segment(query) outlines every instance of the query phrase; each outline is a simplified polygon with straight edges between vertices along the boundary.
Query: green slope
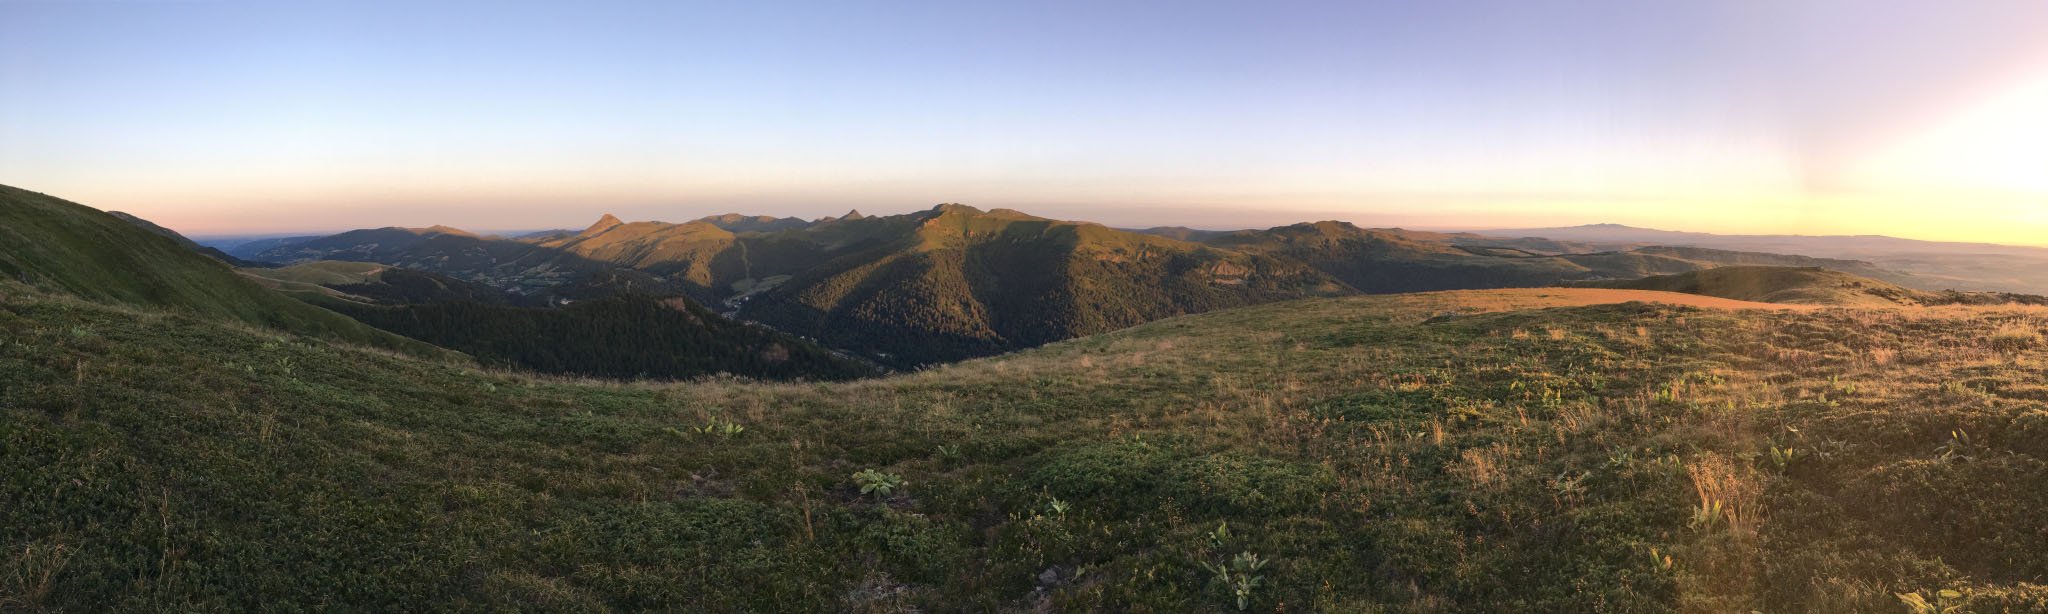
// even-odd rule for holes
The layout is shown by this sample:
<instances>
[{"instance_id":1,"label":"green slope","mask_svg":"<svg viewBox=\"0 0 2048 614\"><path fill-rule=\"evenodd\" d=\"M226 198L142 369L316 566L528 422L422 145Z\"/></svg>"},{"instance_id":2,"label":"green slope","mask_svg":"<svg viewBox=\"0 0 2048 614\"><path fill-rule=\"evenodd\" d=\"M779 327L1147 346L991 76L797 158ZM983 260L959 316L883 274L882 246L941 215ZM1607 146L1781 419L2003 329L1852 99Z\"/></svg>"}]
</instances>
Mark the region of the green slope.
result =
<instances>
[{"instance_id":1,"label":"green slope","mask_svg":"<svg viewBox=\"0 0 2048 614\"><path fill-rule=\"evenodd\" d=\"M106 213L47 195L0 185L0 277L41 290L66 293L90 300L173 310L334 340L426 353L440 353L426 345L378 331L340 315L282 296L242 277L226 264L192 251L170 239Z\"/></svg>"},{"instance_id":2,"label":"green slope","mask_svg":"<svg viewBox=\"0 0 2048 614\"><path fill-rule=\"evenodd\" d=\"M1912 290L1885 282L1827 269L1803 267L1729 266L1677 274L1622 281L1596 282L1584 285L1598 287L1678 292L1757 302L1845 306L1888 306L1933 304L1945 302L1940 294Z\"/></svg>"},{"instance_id":3,"label":"green slope","mask_svg":"<svg viewBox=\"0 0 2048 614\"><path fill-rule=\"evenodd\" d=\"M1008 210L983 211L960 205L944 205L907 219L873 218L850 224L905 226L894 238L804 271L748 301L740 314L837 347L861 348L894 365L909 366L983 356L1126 327L1171 316L1296 298L1345 294L1352 290L1303 265L1085 223L1050 220Z\"/></svg>"},{"instance_id":4,"label":"green slope","mask_svg":"<svg viewBox=\"0 0 2048 614\"><path fill-rule=\"evenodd\" d=\"M241 259L215 248L203 246L176 232L145 219L121 211L109 211L108 214L128 222L155 234L169 238L186 248L236 267L259 267L265 264Z\"/></svg>"},{"instance_id":5,"label":"green slope","mask_svg":"<svg viewBox=\"0 0 2048 614\"><path fill-rule=\"evenodd\" d=\"M1204 240L1208 244L1249 253L1263 254L1303 262L1365 293L1381 293L1548 286L1575 280L1627 279L1686 272L1728 264L1818 264L1876 270L1865 263L1714 250L1649 247L1622 251L1599 251L1539 241L1490 239L1471 235L1446 234L1395 229L1364 229L1345 222L1326 221L1215 235Z\"/></svg>"},{"instance_id":6,"label":"green slope","mask_svg":"<svg viewBox=\"0 0 2048 614\"><path fill-rule=\"evenodd\" d=\"M316 285L332 285L364 283L374 281L378 275L392 267L376 263L344 261L313 261L276 268L249 270L246 274L274 281Z\"/></svg>"},{"instance_id":7,"label":"green slope","mask_svg":"<svg viewBox=\"0 0 2048 614\"><path fill-rule=\"evenodd\" d=\"M715 290L745 276L735 234L710 222L700 221L678 224L655 222L623 223L608 215L578 235L542 243L537 247L562 252L553 266L572 268L587 262L633 269L662 276L686 285L699 300L711 300Z\"/></svg>"},{"instance_id":8,"label":"green slope","mask_svg":"<svg viewBox=\"0 0 2048 614\"><path fill-rule=\"evenodd\" d=\"M2048 505L2048 407L2036 374L2048 360L2041 313L1984 311L1909 316L1895 311L1725 312L1641 304L1575 307L1573 289L1306 300L1193 316L923 373L844 384L595 385L496 373L326 344L296 343L195 318L9 293L0 307L0 611L426 610L883 612L888 611L1238 611L1212 569L1248 552L1266 560L1247 611L1897 611L1900 593L1954 590L1968 611L2039 611L2048 605L2039 510ZM886 496L862 495L851 475L870 467L908 482Z\"/></svg>"},{"instance_id":9,"label":"green slope","mask_svg":"<svg viewBox=\"0 0 2048 614\"><path fill-rule=\"evenodd\" d=\"M328 297L368 304L398 305L443 302L466 302L490 305L503 305L515 302L536 303L523 297L516 297L489 287L437 274L373 263L337 261L315 261L274 268L240 270L246 275L269 287L321 306L334 307L320 301L318 297Z\"/></svg>"}]
</instances>

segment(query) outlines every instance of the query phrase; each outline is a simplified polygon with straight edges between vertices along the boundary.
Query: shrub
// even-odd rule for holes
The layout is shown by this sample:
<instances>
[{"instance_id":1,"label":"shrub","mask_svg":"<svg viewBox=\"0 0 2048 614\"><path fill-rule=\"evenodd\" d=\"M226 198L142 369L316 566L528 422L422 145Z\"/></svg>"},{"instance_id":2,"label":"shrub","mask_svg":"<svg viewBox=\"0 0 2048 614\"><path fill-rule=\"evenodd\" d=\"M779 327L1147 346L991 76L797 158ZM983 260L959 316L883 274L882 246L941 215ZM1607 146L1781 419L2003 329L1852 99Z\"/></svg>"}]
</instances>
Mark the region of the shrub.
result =
<instances>
[{"instance_id":1,"label":"shrub","mask_svg":"<svg viewBox=\"0 0 2048 614\"><path fill-rule=\"evenodd\" d=\"M1987 338L1987 344L1992 348L2005 351L2016 351L2036 348L2042 345L2043 338L2040 331L2036 328L2016 322L2008 322L1994 329Z\"/></svg>"},{"instance_id":2,"label":"shrub","mask_svg":"<svg viewBox=\"0 0 2048 614\"><path fill-rule=\"evenodd\" d=\"M696 433L714 435L728 438L738 436L746 430L744 426L728 421L714 420L707 422L704 426L695 428Z\"/></svg>"},{"instance_id":3,"label":"shrub","mask_svg":"<svg viewBox=\"0 0 2048 614\"><path fill-rule=\"evenodd\" d=\"M1141 442L1117 442L1077 447L1059 452L1045 462L1030 478L1034 484L1055 495L1073 499L1107 499L1120 501L1148 498L1154 495L1160 484L1162 472L1171 461L1170 453L1161 447Z\"/></svg>"},{"instance_id":4,"label":"shrub","mask_svg":"<svg viewBox=\"0 0 2048 614\"><path fill-rule=\"evenodd\" d=\"M886 498L893 494L893 490L907 485L900 475L883 473L877 471L873 469L866 469L851 476L859 487L862 494L872 494L879 498Z\"/></svg>"},{"instance_id":5,"label":"shrub","mask_svg":"<svg viewBox=\"0 0 2048 614\"><path fill-rule=\"evenodd\" d=\"M891 576L904 581L934 584L943 583L959 562L967 558L967 548L959 531L943 523L921 515L904 513L884 509L880 517L866 522L860 529L861 541L880 557Z\"/></svg>"},{"instance_id":6,"label":"shrub","mask_svg":"<svg viewBox=\"0 0 2048 614\"><path fill-rule=\"evenodd\" d=\"M1233 454L1218 454L1188 459L1172 465L1166 476L1172 494L1193 508L1224 514L1254 516L1273 516L1311 511L1319 504L1323 495L1335 488L1335 477L1322 466Z\"/></svg>"},{"instance_id":7,"label":"shrub","mask_svg":"<svg viewBox=\"0 0 2048 614\"><path fill-rule=\"evenodd\" d=\"M1259 573L1270 561L1250 552L1241 552L1227 564L1204 564L1214 575L1214 579L1226 589L1234 598L1238 611L1245 611L1254 592L1265 579Z\"/></svg>"}]
</instances>

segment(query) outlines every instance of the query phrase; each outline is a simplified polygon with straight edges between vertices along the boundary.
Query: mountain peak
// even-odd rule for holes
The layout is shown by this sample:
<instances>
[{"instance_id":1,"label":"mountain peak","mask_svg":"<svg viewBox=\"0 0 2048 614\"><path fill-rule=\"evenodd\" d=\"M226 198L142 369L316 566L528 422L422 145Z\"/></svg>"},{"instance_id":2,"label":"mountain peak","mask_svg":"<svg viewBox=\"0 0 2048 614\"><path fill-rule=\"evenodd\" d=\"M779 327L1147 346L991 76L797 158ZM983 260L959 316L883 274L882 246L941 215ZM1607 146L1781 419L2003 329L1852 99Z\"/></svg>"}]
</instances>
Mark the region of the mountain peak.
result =
<instances>
[{"instance_id":1,"label":"mountain peak","mask_svg":"<svg viewBox=\"0 0 2048 614\"><path fill-rule=\"evenodd\" d=\"M471 233L454 227L443 225L435 225L419 230L417 234L427 235L428 234L443 234L463 236L476 236Z\"/></svg>"},{"instance_id":2,"label":"mountain peak","mask_svg":"<svg viewBox=\"0 0 2048 614\"><path fill-rule=\"evenodd\" d=\"M611 214L607 213L602 216L598 221L582 232L587 235L599 233L624 224L620 219Z\"/></svg>"},{"instance_id":3,"label":"mountain peak","mask_svg":"<svg viewBox=\"0 0 2048 614\"><path fill-rule=\"evenodd\" d=\"M866 216L856 209L853 209L838 219L845 220L864 219Z\"/></svg>"},{"instance_id":4,"label":"mountain peak","mask_svg":"<svg viewBox=\"0 0 2048 614\"><path fill-rule=\"evenodd\" d=\"M776 217L768 215L750 215L738 213L728 213L723 215L707 216L693 222L712 225L732 233L747 232L773 232L807 227L813 223L796 217Z\"/></svg>"},{"instance_id":5,"label":"mountain peak","mask_svg":"<svg viewBox=\"0 0 2048 614\"><path fill-rule=\"evenodd\" d=\"M972 206L957 203L943 203L933 207L932 211L940 213L980 214L984 212Z\"/></svg>"},{"instance_id":6,"label":"mountain peak","mask_svg":"<svg viewBox=\"0 0 2048 614\"><path fill-rule=\"evenodd\" d=\"M998 208L987 211L986 214L994 217L1010 219L1043 219L1018 210L1005 208Z\"/></svg>"}]
</instances>

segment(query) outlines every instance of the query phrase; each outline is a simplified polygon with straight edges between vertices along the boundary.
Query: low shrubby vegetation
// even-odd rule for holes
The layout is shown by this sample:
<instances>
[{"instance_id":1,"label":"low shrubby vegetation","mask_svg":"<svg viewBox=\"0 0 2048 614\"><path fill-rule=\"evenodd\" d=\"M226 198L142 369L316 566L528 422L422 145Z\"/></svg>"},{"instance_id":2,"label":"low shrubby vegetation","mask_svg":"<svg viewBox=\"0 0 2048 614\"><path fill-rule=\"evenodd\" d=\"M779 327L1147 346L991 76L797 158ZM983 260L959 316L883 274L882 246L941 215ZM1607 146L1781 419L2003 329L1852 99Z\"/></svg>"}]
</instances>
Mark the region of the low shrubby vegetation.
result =
<instances>
[{"instance_id":1,"label":"low shrubby vegetation","mask_svg":"<svg viewBox=\"0 0 2048 614\"><path fill-rule=\"evenodd\" d=\"M0 295L0 610L455 609L781 611L1121 610L1126 611L2035 611L2048 607L2048 540L2039 512L2048 508L2048 349L2022 332L2048 329L2048 312L2021 309L1735 310L1655 303L1589 304L1666 295L1600 290L1502 291L1312 300L1199 315L895 377L819 385L713 381L631 384L520 375L238 326L188 314L96 305L11 285Z\"/></svg>"},{"instance_id":2,"label":"low shrubby vegetation","mask_svg":"<svg viewBox=\"0 0 2048 614\"><path fill-rule=\"evenodd\" d=\"M1676 292L1756 302L1809 305L1869 307L1969 305L1979 306L2048 306L2048 297L1997 292L1928 291L1911 289L1876 279L1838 270L1816 267L1738 265L1638 278L1575 283L1576 286ZM1866 273L1886 274L1879 270Z\"/></svg>"}]
</instances>

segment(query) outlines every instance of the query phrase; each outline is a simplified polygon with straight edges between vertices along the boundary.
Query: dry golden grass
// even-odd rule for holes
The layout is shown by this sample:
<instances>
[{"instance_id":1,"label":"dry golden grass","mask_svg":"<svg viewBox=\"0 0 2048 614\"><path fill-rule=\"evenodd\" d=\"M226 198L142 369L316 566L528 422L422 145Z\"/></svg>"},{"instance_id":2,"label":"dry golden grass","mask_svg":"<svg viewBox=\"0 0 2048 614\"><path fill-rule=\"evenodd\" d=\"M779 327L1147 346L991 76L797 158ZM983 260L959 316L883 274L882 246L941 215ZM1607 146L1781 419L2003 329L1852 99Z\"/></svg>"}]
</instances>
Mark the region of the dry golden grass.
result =
<instances>
[{"instance_id":1,"label":"dry golden grass","mask_svg":"<svg viewBox=\"0 0 2048 614\"><path fill-rule=\"evenodd\" d=\"M86 439L136 459L116 466L234 475L279 456L347 475L397 475L415 488L378 500L374 491L345 490L363 526L397 522L405 543L431 538L454 569L484 568L483 590L512 591L543 609L686 608L843 610L925 608L1199 611L1222 605L1200 565L1249 549L1274 559L1258 601L1260 611L1499 610L1883 611L1898 606L1893 592L1958 586L1983 596L2018 590L2044 572L2037 516L2048 487L2036 473L2048 428L2048 347L1988 342L2048 326L2048 311L1993 308L1846 310L1749 304L1667 293L1576 289L1466 292L1314 300L1189 316L1025 352L880 379L830 384L707 381L622 383L477 370L212 326L146 353L51 324L22 337L63 361L30 354L12 387L52 434L94 418L66 404L108 390L119 403L209 381L204 406L168 402L127 418L159 431L227 424L207 437L164 437L209 448L169 457ZM659 543L634 561L587 554L569 537L624 547L647 541L641 526L592 522L663 515L716 499L734 514L692 517L745 535L693 565L671 564L695 545ZM148 569L112 547L127 526L48 523L81 548L70 569ZM847 475L867 467L906 477L906 497L883 503L848 492ZM237 514L178 508L209 534L235 537ZM331 563L379 582L389 561L351 551ZM429 519L459 523L460 533L419 531L402 523L420 505L427 492ZM132 334L120 313L76 323L110 339ZM70 483L61 466L21 463L30 485ZM1085 579L1037 591L1037 574L1085 565ZM715 420L747 427L730 439L684 431ZM1041 520L1052 497L1073 507L1057 533ZM1238 536L1225 553L1206 536L1225 520ZM354 535L320 515L290 517L318 530ZM297 488L357 488L288 472ZM192 359L192 338L230 348ZM297 357L297 372L277 373L273 356ZM236 575L205 580L270 591ZM7 569L43 568L19 552ZM230 482L260 494L269 482ZM152 328L193 327L166 317Z\"/></svg>"},{"instance_id":2,"label":"dry golden grass","mask_svg":"<svg viewBox=\"0 0 2048 614\"><path fill-rule=\"evenodd\" d=\"M2023 350L2041 346L2043 338L2041 330L2037 325L2016 321L2007 321L1992 330L1987 340L1992 347L2007 350Z\"/></svg>"},{"instance_id":3,"label":"dry golden grass","mask_svg":"<svg viewBox=\"0 0 2048 614\"><path fill-rule=\"evenodd\" d=\"M1469 314L1638 302L1664 305L1726 310L1808 311L1823 308L1819 306L1751 302L1680 293L1655 291L1579 288L1531 288L1527 289L1468 290L1392 295L1370 298L1390 308L1412 311L1425 318L1434 311Z\"/></svg>"},{"instance_id":4,"label":"dry golden grass","mask_svg":"<svg viewBox=\"0 0 2048 614\"><path fill-rule=\"evenodd\" d=\"M1695 458L1685 466L1698 499L1699 509L1706 512L1701 521L1725 523L1728 529L1738 535L1754 536L1759 520L1761 487L1755 480L1742 475L1744 471L1724 456L1716 453L1704 453Z\"/></svg>"}]
</instances>

